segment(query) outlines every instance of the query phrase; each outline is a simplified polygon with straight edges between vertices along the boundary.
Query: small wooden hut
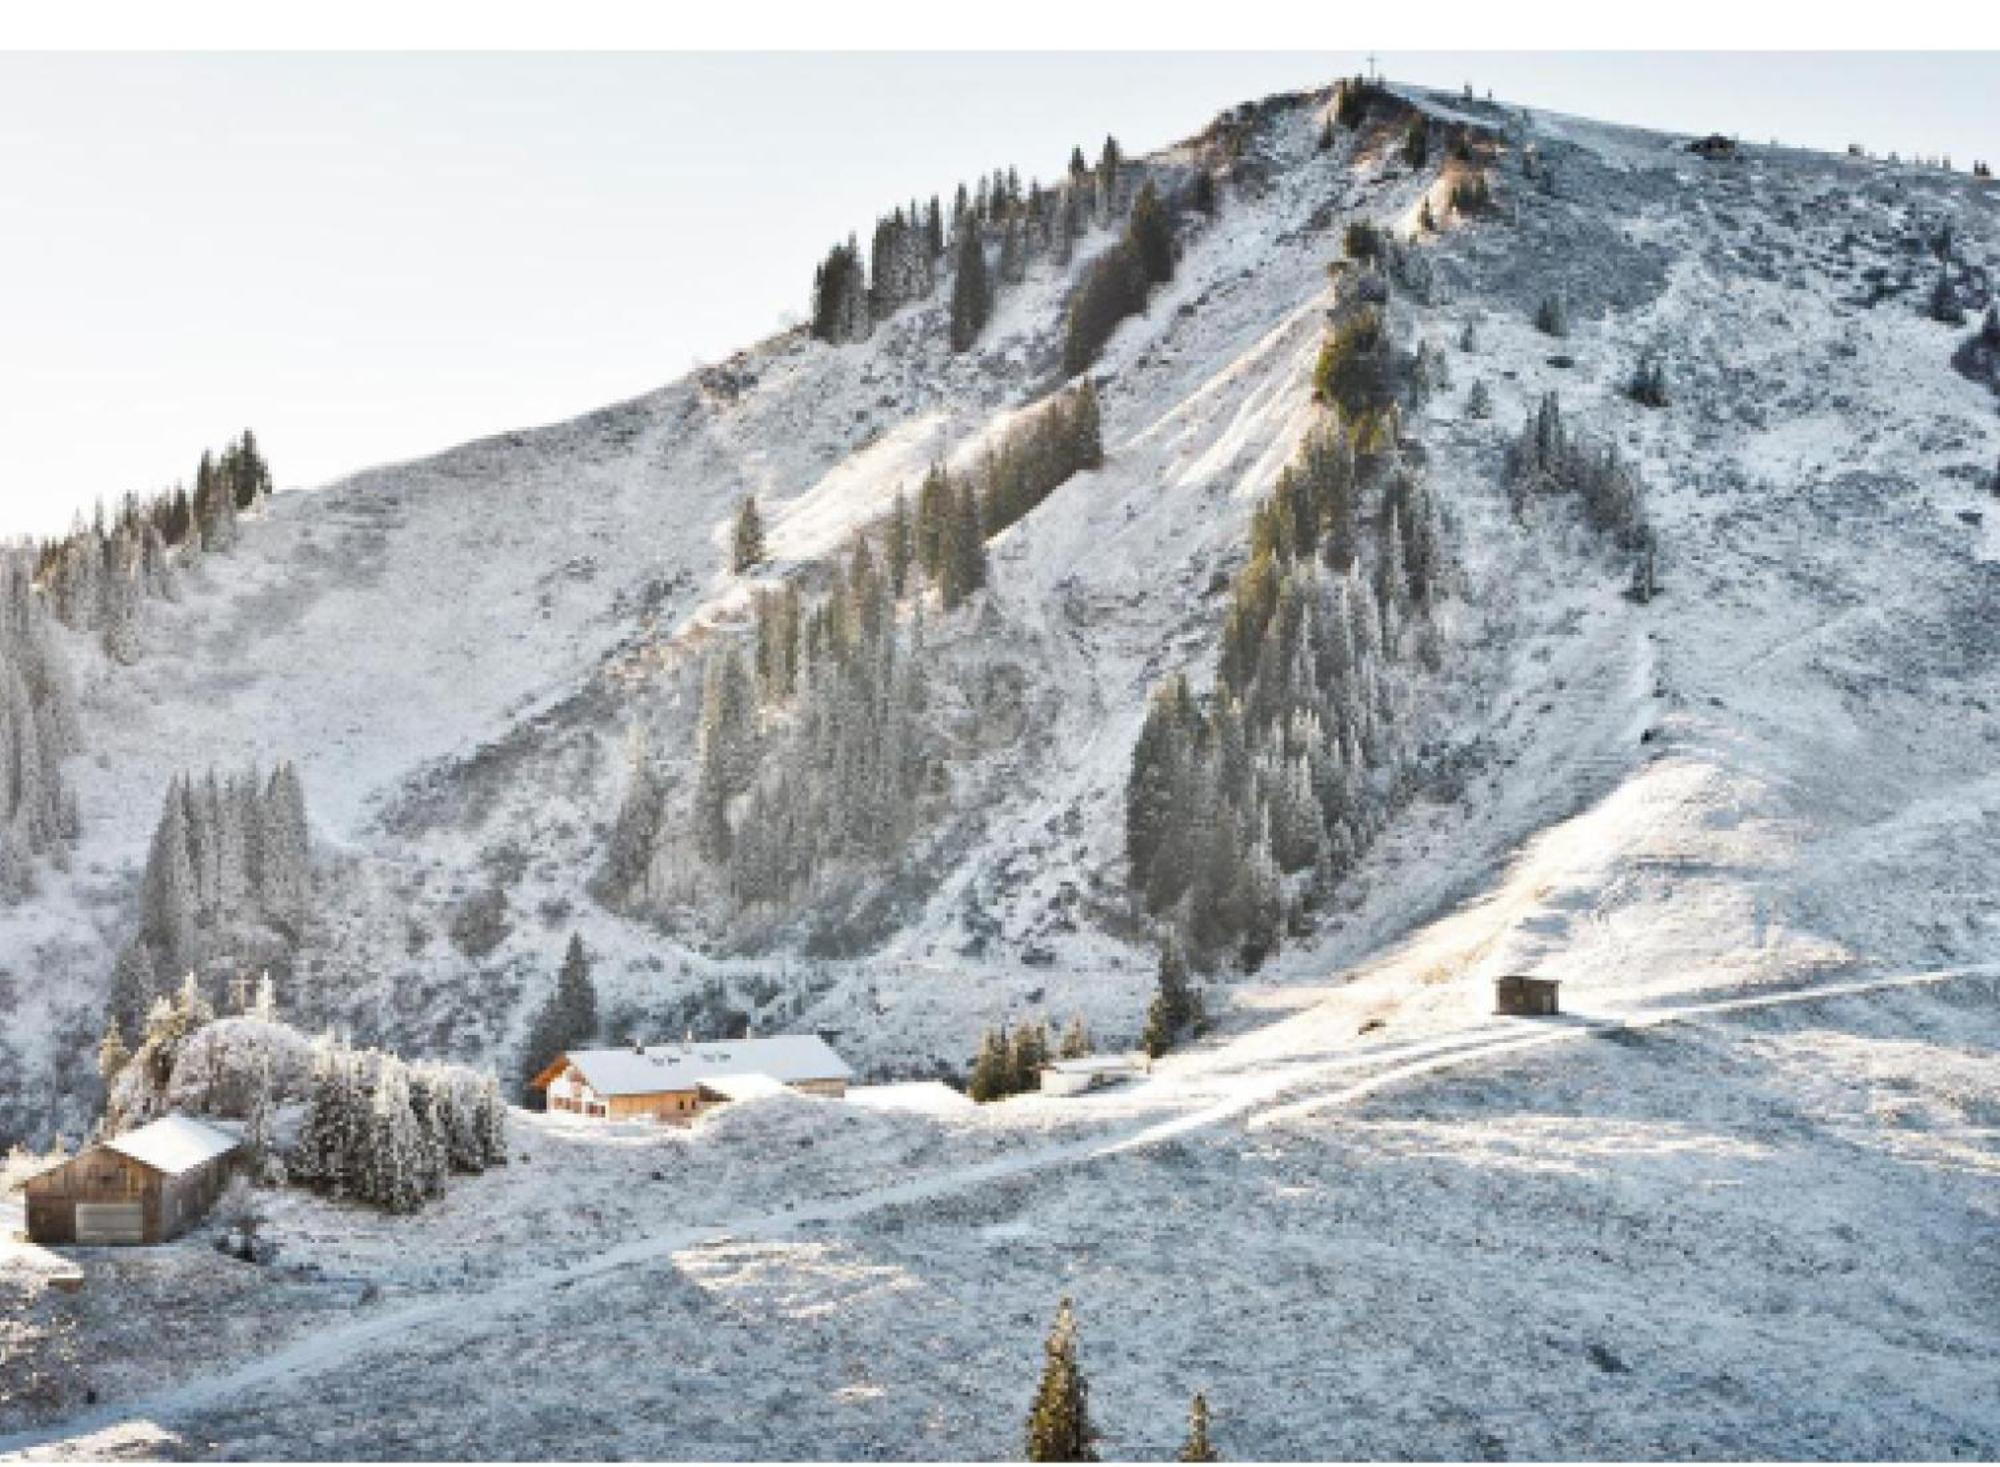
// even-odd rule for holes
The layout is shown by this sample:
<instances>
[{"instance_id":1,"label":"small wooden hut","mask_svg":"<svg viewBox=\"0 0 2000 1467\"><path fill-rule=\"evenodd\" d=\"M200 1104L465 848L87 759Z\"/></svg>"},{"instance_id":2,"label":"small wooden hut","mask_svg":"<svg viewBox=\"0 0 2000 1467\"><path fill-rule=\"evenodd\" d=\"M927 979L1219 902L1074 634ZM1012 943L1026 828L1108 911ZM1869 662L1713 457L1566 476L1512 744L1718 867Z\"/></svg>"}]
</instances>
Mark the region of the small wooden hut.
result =
<instances>
[{"instance_id":1,"label":"small wooden hut","mask_svg":"<svg viewBox=\"0 0 2000 1467\"><path fill-rule=\"evenodd\" d=\"M1504 1015L1539 1017L1556 1015L1559 1011L1558 993L1559 980L1523 974L1508 974L1498 978L1495 983L1496 1013Z\"/></svg>"},{"instance_id":2,"label":"small wooden hut","mask_svg":"<svg viewBox=\"0 0 2000 1467\"><path fill-rule=\"evenodd\" d=\"M175 1113L120 1136L88 1147L76 1156L29 1179L25 1188L29 1238L37 1244L119 1245L158 1244L180 1235L205 1215L233 1171L242 1146L238 1136L209 1123Z\"/></svg>"}]
</instances>

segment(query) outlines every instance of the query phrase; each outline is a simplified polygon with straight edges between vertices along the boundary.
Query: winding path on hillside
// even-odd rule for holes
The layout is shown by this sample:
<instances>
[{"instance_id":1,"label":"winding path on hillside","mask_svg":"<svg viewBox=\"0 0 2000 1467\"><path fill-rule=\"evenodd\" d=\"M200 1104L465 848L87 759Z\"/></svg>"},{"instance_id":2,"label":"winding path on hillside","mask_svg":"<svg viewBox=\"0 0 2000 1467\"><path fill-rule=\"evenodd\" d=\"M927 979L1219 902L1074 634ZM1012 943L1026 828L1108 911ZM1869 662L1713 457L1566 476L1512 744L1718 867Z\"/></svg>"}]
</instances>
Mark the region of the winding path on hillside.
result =
<instances>
[{"instance_id":1,"label":"winding path on hillside","mask_svg":"<svg viewBox=\"0 0 2000 1467\"><path fill-rule=\"evenodd\" d=\"M1145 1148L1241 1120L1252 1130L1282 1124L1474 1063L1598 1035L1939 984L1969 977L2000 978L2000 964L1986 964L1694 1003L1605 1017L1578 1015L1552 1020L1495 1020L1419 1040L1390 1042L1324 1057L1262 1062L1239 1072L1208 1069L1200 1078L1221 1082L1228 1093L1181 1115L941 1172L823 1203L744 1216L723 1224L678 1227L645 1236L564 1267L538 1270L487 1291L394 1308L310 1336L257 1360L194 1379L148 1397L108 1405L41 1428L0 1438L0 1461L13 1460L128 1423L169 1425L275 1384L294 1383L338 1367L384 1342L430 1328L484 1331L546 1294L707 1246L751 1240L771 1241L869 1214ZM1171 1099L1176 1076L1154 1078L1143 1088Z\"/></svg>"}]
</instances>

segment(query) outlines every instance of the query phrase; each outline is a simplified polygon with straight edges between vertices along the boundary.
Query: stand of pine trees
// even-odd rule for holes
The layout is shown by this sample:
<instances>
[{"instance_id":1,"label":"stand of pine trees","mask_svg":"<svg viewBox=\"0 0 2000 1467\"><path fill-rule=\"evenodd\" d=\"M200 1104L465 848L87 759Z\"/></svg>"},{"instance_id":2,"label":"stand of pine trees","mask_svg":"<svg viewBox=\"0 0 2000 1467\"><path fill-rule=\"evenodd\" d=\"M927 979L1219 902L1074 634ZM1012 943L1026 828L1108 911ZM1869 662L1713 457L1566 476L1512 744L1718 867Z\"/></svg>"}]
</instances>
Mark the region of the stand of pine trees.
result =
<instances>
[{"instance_id":1,"label":"stand of pine trees","mask_svg":"<svg viewBox=\"0 0 2000 1467\"><path fill-rule=\"evenodd\" d=\"M219 454L204 452L198 465L192 494L182 485L148 499L128 494L108 520L102 502L89 522L80 515L68 535L42 542L34 552L34 576L56 618L74 630L98 633L113 660L130 664L141 654L137 623L140 603L149 598L171 599L175 592L175 567L205 552L225 550L237 541L237 517L269 496L273 480L252 433L248 429Z\"/></svg>"},{"instance_id":2,"label":"stand of pine trees","mask_svg":"<svg viewBox=\"0 0 2000 1467\"><path fill-rule=\"evenodd\" d=\"M311 886L309 833L303 787L295 767L284 762L264 781L254 768L233 776L175 777L167 792L142 877L139 932L121 953L114 970L109 1019L121 1029L133 1026L158 994L165 975L199 968L210 955L210 948L253 925L274 933L288 944L298 941L309 913Z\"/></svg>"},{"instance_id":3,"label":"stand of pine trees","mask_svg":"<svg viewBox=\"0 0 2000 1467\"><path fill-rule=\"evenodd\" d=\"M1064 370L1072 375L1089 368L1121 321L1144 310L1153 286L1171 281L1175 267L1174 228L1155 184L1149 179L1140 189L1134 201L1123 238L1093 262L1070 304L1065 327Z\"/></svg>"},{"instance_id":4,"label":"stand of pine trees","mask_svg":"<svg viewBox=\"0 0 2000 1467\"><path fill-rule=\"evenodd\" d=\"M909 303L932 297L945 270L950 274L949 339L953 351L967 350L977 341L992 314L1001 288L1021 283L1037 259L1067 265L1077 242L1092 227L1117 219L1129 193L1132 176L1114 139L1107 138L1095 169L1085 163L1080 149L1074 150L1066 177L1047 187L1032 179L1024 190L1018 171L1008 168L979 179L974 190L959 186L948 220L938 198L898 207L877 221L865 256L855 236L831 248L815 270L809 330L814 338L836 345L867 340L875 326ZM1213 208L1213 187L1210 179L1203 208Z\"/></svg>"},{"instance_id":5,"label":"stand of pine trees","mask_svg":"<svg viewBox=\"0 0 2000 1467\"><path fill-rule=\"evenodd\" d=\"M505 1108L496 1078L453 1065L407 1064L395 1056L375 1051L357 1052L324 1037L316 1047L306 1115L288 1165L289 1178L336 1197L353 1198L399 1214L416 1211L427 1201L442 1195L450 1173L477 1173L506 1162Z\"/></svg>"},{"instance_id":6,"label":"stand of pine trees","mask_svg":"<svg viewBox=\"0 0 2000 1467\"><path fill-rule=\"evenodd\" d=\"M1023 1022L1010 1033L1004 1024L985 1032L968 1080L967 1093L974 1101L985 1103L1040 1089L1042 1068L1054 1057L1046 1021Z\"/></svg>"},{"instance_id":7,"label":"stand of pine trees","mask_svg":"<svg viewBox=\"0 0 2000 1467\"><path fill-rule=\"evenodd\" d=\"M62 761L81 747L81 733L70 671L41 599L35 596L29 573L16 557L0 552L0 902L17 901L33 893L37 858L65 859L79 827L75 798L62 777Z\"/></svg>"},{"instance_id":8,"label":"stand of pine trees","mask_svg":"<svg viewBox=\"0 0 2000 1467\"><path fill-rule=\"evenodd\" d=\"M721 647L704 662L696 777L686 823L669 812L667 787L643 749L635 750L596 888L611 903L656 905L677 883L662 873L685 836L738 911L783 909L835 872L875 864L900 854L919 825L921 796L935 784L938 755L927 721L922 591L934 587L943 610L953 612L987 583L987 538L1019 521L1073 474L1103 464L1100 409L1094 385L1086 380L1029 411L971 469L952 474L940 462L925 476L914 505L901 493L887 519L857 539L823 595L809 605L795 582L756 593L752 648Z\"/></svg>"},{"instance_id":9,"label":"stand of pine trees","mask_svg":"<svg viewBox=\"0 0 2000 1467\"><path fill-rule=\"evenodd\" d=\"M1150 1005L1142 1041L1149 1058L1164 1056L1181 1039L1201 1032L1206 1022L1205 1006L1199 992L1193 987L1184 957L1177 942L1170 936L1162 946L1155 996Z\"/></svg>"},{"instance_id":10,"label":"stand of pine trees","mask_svg":"<svg viewBox=\"0 0 2000 1467\"><path fill-rule=\"evenodd\" d=\"M824 599L807 615L784 596L766 602L759 629L756 685L741 653L729 648L712 660L702 714L695 804L698 848L724 871L728 893L738 908L785 907L835 867L876 863L900 853L917 824L919 801L936 758L925 716L923 618L900 622L890 581L865 540L859 541ZM760 685L768 725L760 729Z\"/></svg>"},{"instance_id":11,"label":"stand of pine trees","mask_svg":"<svg viewBox=\"0 0 2000 1467\"><path fill-rule=\"evenodd\" d=\"M1518 438L1507 448L1506 477L1517 515L1536 495L1572 496L1582 504L1587 524L1625 550L1645 550L1652 541L1645 510L1643 485L1636 470L1622 459L1610 442L1593 442L1573 433L1565 422L1557 395L1549 392L1529 415Z\"/></svg>"},{"instance_id":12,"label":"stand of pine trees","mask_svg":"<svg viewBox=\"0 0 2000 1467\"><path fill-rule=\"evenodd\" d=\"M984 583L984 542L1020 521L1075 473L1102 467L1101 412L1095 386L1087 379L1024 416L972 469L953 477L941 462L934 465L920 488L910 540L913 561L938 587L948 610Z\"/></svg>"},{"instance_id":13,"label":"stand of pine trees","mask_svg":"<svg viewBox=\"0 0 2000 1467\"><path fill-rule=\"evenodd\" d=\"M1427 486L1393 451L1397 405L1415 390L1412 358L1392 347L1386 310L1387 285L1370 270L1345 276L1319 373L1327 414L1252 518L1250 559L1235 580L1224 620L1213 691L1199 699L1183 674L1156 689L1135 747L1127 787L1126 847L1133 895L1204 968L1229 956L1253 968L1330 895L1400 797L1414 676L1440 656L1432 612L1449 579L1440 520ZM1186 1019L1170 1013L1148 1042L1170 1043Z\"/></svg>"}]
</instances>

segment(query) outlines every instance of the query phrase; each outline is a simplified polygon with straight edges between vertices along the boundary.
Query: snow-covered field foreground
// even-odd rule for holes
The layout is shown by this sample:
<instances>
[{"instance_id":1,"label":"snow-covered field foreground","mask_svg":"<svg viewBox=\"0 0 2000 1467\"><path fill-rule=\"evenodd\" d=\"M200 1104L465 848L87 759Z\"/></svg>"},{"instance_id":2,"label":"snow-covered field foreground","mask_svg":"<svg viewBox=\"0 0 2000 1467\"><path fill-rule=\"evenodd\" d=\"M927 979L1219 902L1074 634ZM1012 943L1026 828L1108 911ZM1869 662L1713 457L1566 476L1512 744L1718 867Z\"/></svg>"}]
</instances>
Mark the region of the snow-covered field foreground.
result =
<instances>
[{"instance_id":1,"label":"snow-covered field foreground","mask_svg":"<svg viewBox=\"0 0 2000 1467\"><path fill-rule=\"evenodd\" d=\"M578 1123L516 1116L516 1160L411 1221L293 1200L278 1213L279 1266L230 1263L196 1237L157 1252L86 1253L86 1291L24 1299L4 1360L71 1361L49 1401L9 1403L10 1426L74 1408L87 1380L107 1405L0 1444L31 1457L108 1454L241 1457L994 1457L1012 1455L1055 1299L1074 1297L1107 1456L1160 1458L1176 1447L1186 1395L1206 1391L1223 1447L1236 1457L1992 1457L2000 1438L2000 979L1963 971L1549 1023L1497 1020L1411 1039L1359 1038L1336 1000L1287 1021L1291 1053L1224 1044L1167 1063L1145 1084L1080 1101L1028 1099L942 1118L801 1099L754 1102L683 1132L578 1130Z\"/></svg>"}]
</instances>

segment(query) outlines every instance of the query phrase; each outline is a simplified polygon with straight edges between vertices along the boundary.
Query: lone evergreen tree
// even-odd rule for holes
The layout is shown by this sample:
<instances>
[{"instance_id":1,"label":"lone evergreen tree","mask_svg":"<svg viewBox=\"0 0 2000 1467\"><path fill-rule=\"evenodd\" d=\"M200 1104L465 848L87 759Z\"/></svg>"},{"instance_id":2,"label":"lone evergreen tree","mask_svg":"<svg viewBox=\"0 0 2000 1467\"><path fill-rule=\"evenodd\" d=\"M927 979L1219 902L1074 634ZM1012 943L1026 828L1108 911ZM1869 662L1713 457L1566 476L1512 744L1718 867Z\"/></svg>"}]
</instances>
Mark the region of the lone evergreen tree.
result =
<instances>
[{"instance_id":1,"label":"lone evergreen tree","mask_svg":"<svg viewBox=\"0 0 2000 1467\"><path fill-rule=\"evenodd\" d=\"M763 528L755 496L746 497L735 523L732 544L732 569L738 574L763 562L766 553Z\"/></svg>"},{"instance_id":2,"label":"lone evergreen tree","mask_svg":"<svg viewBox=\"0 0 2000 1467\"><path fill-rule=\"evenodd\" d=\"M959 229L951 302L950 341L953 351L968 350L978 338L991 313L992 297L980 227L969 220Z\"/></svg>"},{"instance_id":3,"label":"lone evergreen tree","mask_svg":"<svg viewBox=\"0 0 2000 1467\"><path fill-rule=\"evenodd\" d=\"M1189 983L1186 962L1178 942L1170 937L1162 944L1156 993L1149 1009L1143 1040L1148 1055L1156 1059L1167 1053L1195 1017L1196 1003Z\"/></svg>"},{"instance_id":4,"label":"lone evergreen tree","mask_svg":"<svg viewBox=\"0 0 2000 1467\"><path fill-rule=\"evenodd\" d=\"M590 975L589 960L579 933L573 933L551 995L532 1020L521 1056L521 1080L525 1094L528 1082L559 1054L589 1043L596 1035L598 1024L597 996Z\"/></svg>"},{"instance_id":5,"label":"lone evergreen tree","mask_svg":"<svg viewBox=\"0 0 2000 1467\"><path fill-rule=\"evenodd\" d=\"M1015 1033L1010 1060L1013 1093L1023 1093L1040 1089L1041 1070L1048 1058L1048 1039L1045 1024L1024 1022Z\"/></svg>"},{"instance_id":6,"label":"lone evergreen tree","mask_svg":"<svg viewBox=\"0 0 2000 1467\"><path fill-rule=\"evenodd\" d=\"M913 555L912 523L907 495L899 487L885 534L885 557L891 592L896 599L902 598L908 590L909 573Z\"/></svg>"},{"instance_id":7,"label":"lone evergreen tree","mask_svg":"<svg viewBox=\"0 0 2000 1467\"><path fill-rule=\"evenodd\" d=\"M1060 1303L1056 1318L1045 1345L1045 1364L1026 1426L1026 1459L1032 1462L1092 1462L1098 1460L1093 1445L1096 1435L1088 1414L1088 1388L1077 1359L1077 1329L1071 1301L1066 1296Z\"/></svg>"},{"instance_id":8,"label":"lone evergreen tree","mask_svg":"<svg viewBox=\"0 0 2000 1467\"><path fill-rule=\"evenodd\" d=\"M1002 1025L985 1033L970 1076L967 1092L975 1102L984 1103L1003 1098L1010 1093L1013 1071L1011 1051L1006 1028Z\"/></svg>"},{"instance_id":9,"label":"lone evergreen tree","mask_svg":"<svg viewBox=\"0 0 2000 1467\"><path fill-rule=\"evenodd\" d=\"M129 1063L131 1056L123 1037L118 1020L114 1017L108 1024L98 1051L98 1067L102 1081L108 1090Z\"/></svg>"},{"instance_id":10,"label":"lone evergreen tree","mask_svg":"<svg viewBox=\"0 0 2000 1467\"><path fill-rule=\"evenodd\" d=\"M1059 1054L1062 1059L1086 1058L1091 1052L1091 1042L1085 1021L1081 1013L1073 1016L1062 1038Z\"/></svg>"},{"instance_id":11,"label":"lone evergreen tree","mask_svg":"<svg viewBox=\"0 0 2000 1467\"><path fill-rule=\"evenodd\" d=\"M1152 181L1148 180L1141 188L1134 203L1128 226L1128 236L1149 281L1153 283L1164 283L1172 279L1174 272L1174 245L1171 226L1164 206Z\"/></svg>"},{"instance_id":12,"label":"lone evergreen tree","mask_svg":"<svg viewBox=\"0 0 2000 1467\"><path fill-rule=\"evenodd\" d=\"M1179 1462L1214 1462L1220 1460L1209 1438L1209 1411L1203 1394L1198 1392L1193 1397L1190 1405L1188 1435L1177 1456Z\"/></svg>"},{"instance_id":13,"label":"lone evergreen tree","mask_svg":"<svg viewBox=\"0 0 2000 1467\"><path fill-rule=\"evenodd\" d=\"M556 996L573 1036L571 1044L583 1043L594 1037L598 1027L597 995L590 974L590 963L579 932L573 932L558 975Z\"/></svg>"}]
</instances>

